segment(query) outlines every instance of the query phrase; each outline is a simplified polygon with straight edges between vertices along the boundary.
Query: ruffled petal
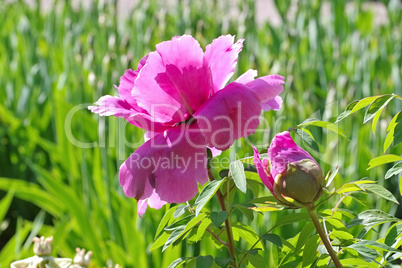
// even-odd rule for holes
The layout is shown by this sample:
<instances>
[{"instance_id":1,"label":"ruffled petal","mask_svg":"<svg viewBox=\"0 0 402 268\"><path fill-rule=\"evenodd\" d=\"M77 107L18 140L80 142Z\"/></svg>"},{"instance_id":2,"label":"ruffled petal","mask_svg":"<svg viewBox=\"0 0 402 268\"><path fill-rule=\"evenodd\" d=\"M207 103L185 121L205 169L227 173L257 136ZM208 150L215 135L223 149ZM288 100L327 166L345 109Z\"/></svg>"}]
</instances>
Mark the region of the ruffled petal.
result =
<instances>
[{"instance_id":1,"label":"ruffled petal","mask_svg":"<svg viewBox=\"0 0 402 268\"><path fill-rule=\"evenodd\" d=\"M234 140L247 136L254 133L259 124L259 118L261 111L261 106L257 96L247 86L237 83L231 83L223 89L219 91L210 98L194 115L208 145L222 151L227 149L233 144Z\"/></svg>"},{"instance_id":2,"label":"ruffled petal","mask_svg":"<svg viewBox=\"0 0 402 268\"><path fill-rule=\"evenodd\" d=\"M267 104L262 107L265 111L266 109L270 110L272 108L267 102L274 99L283 91L284 77L277 75L269 75L267 76L263 76L245 84L247 86L256 93L256 94L260 99L261 103L267 103ZM279 109L280 108L275 107L275 109ZM275 103L279 105L279 102Z\"/></svg>"},{"instance_id":3,"label":"ruffled petal","mask_svg":"<svg viewBox=\"0 0 402 268\"><path fill-rule=\"evenodd\" d=\"M272 110L277 111L282 107L283 100L282 99L280 96L276 96L276 97L267 101L263 103L262 104L261 106L264 111L268 111L272 109Z\"/></svg>"},{"instance_id":4,"label":"ruffled petal","mask_svg":"<svg viewBox=\"0 0 402 268\"><path fill-rule=\"evenodd\" d=\"M258 150L254 147L253 146L254 154L254 164L257 170L257 172L261 180L268 189L275 195L273 191L273 188L274 180L269 172L268 163L267 159L265 159L261 160L259 154Z\"/></svg>"},{"instance_id":5,"label":"ruffled petal","mask_svg":"<svg viewBox=\"0 0 402 268\"><path fill-rule=\"evenodd\" d=\"M209 66L213 78L214 90L213 92L216 92L224 87L229 80L232 76L234 72L237 63L238 55L242 48L244 39L239 40L234 45L234 36L228 35L224 36L221 36L213 41L210 45L207 45L206 50L204 57L205 64Z\"/></svg>"},{"instance_id":6,"label":"ruffled petal","mask_svg":"<svg viewBox=\"0 0 402 268\"><path fill-rule=\"evenodd\" d=\"M150 197L145 199L138 200L137 205L137 212L140 218L142 217L142 216L146 211L148 205L152 208L156 209L160 209L162 206L166 204L166 202L162 201L154 189Z\"/></svg>"},{"instance_id":7,"label":"ruffled petal","mask_svg":"<svg viewBox=\"0 0 402 268\"><path fill-rule=\"evenodd\" d=\"M173 122L177 123L185 121L208 99L212 86L212 78L208 68L203 66L203 52L198 42L191 36L184 35L166 42L159 43L156 47L157 52L151 52L144 66L141 70L136 81L134 89L132 93L140 106L146 110L154 117L156 121L168 123Z\"/></svg>"},{"instance_id":8,"label":"ruffled petal","mask_svg":"<svg viewBox=\"0 0 402 268\"><path fill-rule=\"evenodd\" d=\"M256 70L250 69L247 71L235 80L235 82L243 84L245 84L249 82L253 81L258 74L258 72Z\"/></svg>"},{"instance_id":9,"label":"ruffled petal","mask_svg":"<svg viewBox=\"0 0 402 268\"><path fill-rule=\"evenodd\" d=\"M120 98L124 100L132 106L135 107L137 106L136 102L133 98L131 94L134 84L134 82L138 74L138 70L134 71L130 69L129 69L123 74L125 75L121 76L119 86L115 86L119 93Z\"/></svg>"},{"instance_id":10,"label":"ruffled petal","mask_svg":"<svg viewBox=\"0 0 402 268\"><path fill-rule=\"evenodd\" d=\"M150 198L154 190L159 197L161 201L172 203L179 203L187 201L191 199L197 194L198 190L197 182L203 184L207 181L206 149L205 140L198 130L194 127L189 128L186 123L156 135L138 148L123 164L120 169L119 178L120 183L125 193L129 197L134 197L138 199L143 199ZM155 206L161 203L155 199Z\"/></svg>"},{"instance_id":11,"label":"ruffled petal","mask_svg":"<svg viewBox=\"0 0 402 268\"><path fill-rule=\"evenodd\" d=\"M112 115L124 118L131 124L142 129L155 132L162 132L171 127L171 125L166 124L162 123L154 122L150 115L137 110L126 101L118 97L114 97L109 95L107 95L100 98L95 104L97 106L89 106L88 108L91 112L96 113L102 116L108 116Z\"/></svg>"},{"instance_id":12,"label":"ruffled petal","mask_svg":"<svg viewBox=\"0 0 402 268\"><path fill-rule=\"evenodd\" d=\"M271 163L271 175L275 178L277 174L282 173L286 168L288 164L305 159L309 159L315 161L313 157L307 152L298 146L293 140L290 135L288 131L283 132L278 134L274 137L268 150L268 158Z\"/></svg>"}]
</instances>

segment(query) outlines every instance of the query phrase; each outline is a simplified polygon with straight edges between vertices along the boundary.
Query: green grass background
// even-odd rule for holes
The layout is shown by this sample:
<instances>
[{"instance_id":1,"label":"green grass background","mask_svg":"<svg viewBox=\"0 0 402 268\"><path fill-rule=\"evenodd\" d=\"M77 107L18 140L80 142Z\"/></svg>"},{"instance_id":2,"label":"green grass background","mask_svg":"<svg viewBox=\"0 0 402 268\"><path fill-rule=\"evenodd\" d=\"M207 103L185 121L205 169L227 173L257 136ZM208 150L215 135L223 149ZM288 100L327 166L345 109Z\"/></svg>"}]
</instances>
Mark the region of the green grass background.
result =
<instances>
[{"instance_id":1,"label":"green grass background","mask_svg":"<svg viewBox=\"0 0 402 268\"><path fill-rule=\"evenodd\" d=\"M136 213L136 201L125 197L119 185L117 175L118 167L142 142L142 131L115 117L102 118L89 112L86 107L105 94L117 95L113 85L119 83L119 78L127 68L135 68L140 58L154 49L156 44L177 35L192 34L204 46L223 33L246 39L239 60L234 78L251 68L258 70L259 75L280 74L286 77L283 108L278 112L269 112L264 114L269 124L259 128L260 132L251 136L250 140L259 144L262 152L276 132L284 131L310 117L314 117L333 122L350 101L369 96L388 93L402 94L402 14L400 0L381 1L389 13L385 24L375 24L375 11L368 9L364 1L354 1L346 7L346 1L327 1L331 12L321 17L322 1L296 1L296 11L288 18L290 1L275 1L282 23L278 26L255 22L255 1L238 1L238 16L230 18L227 14L229 1L172 1L172 7L168 8L158 0L140 1L126 18L118 15L115 2L104 4L95 2L88 8L72 8L68 1L56 1L50 12L41 12L39 6L29 7L22 0L11 3L0 0L0 237L0 267L8 267L12 261L33 255L31 242L34 235L54 236L54 253L64 257L73 257L76 246L94 251L93 264L102 267L110 260L128 267L167 267L175 258L198 254L220 256L227 256L227 250L214 247L209 238L195 245L181 244L162 253L160 249L149 251L160 219L164 212L150 209L140 220ZM401 102L394 100L383 113L374 136L369 124L362 126L364 112L359 112L340 123L350 141L318 129L312 129L321 147L322 154L311 152L320 161L325 171L340 165L340 171L335 180L335 187L365 177L377 181L389 189L400 199L397 176L385 181L386 166L367 171L367 164L371 158L384 154L382 148L388 122L401 108ZM261 235L282 216L293 211L256 215L251 225ZM402 208L371 195L366 201L370 208L378 208L397 216L402 217ZM241 140L221 156L233 159L251 154L252 150L245 140ZM279 228L275 232L285 238L293 237L300 231L301 225L296 224ZM264 258L268 268L272 262L272 244L268 244ZM235 202L241 202L254 197L249 191L246 195L236 193ZM368 207L353 202L350 209L360 211ZM401 155L402 149L400 145L386 152ZM236 214L234 219L248 223L247 217ZM332 198L326 207L334 206L338 200ZM384 228L372 234L373 238L384 233ZM259 196L264 196L268 192L261 187ZM245 241L237 245L247 249ZM210 205L218 207L216 199Z\"/></svg>"}]
</instances>

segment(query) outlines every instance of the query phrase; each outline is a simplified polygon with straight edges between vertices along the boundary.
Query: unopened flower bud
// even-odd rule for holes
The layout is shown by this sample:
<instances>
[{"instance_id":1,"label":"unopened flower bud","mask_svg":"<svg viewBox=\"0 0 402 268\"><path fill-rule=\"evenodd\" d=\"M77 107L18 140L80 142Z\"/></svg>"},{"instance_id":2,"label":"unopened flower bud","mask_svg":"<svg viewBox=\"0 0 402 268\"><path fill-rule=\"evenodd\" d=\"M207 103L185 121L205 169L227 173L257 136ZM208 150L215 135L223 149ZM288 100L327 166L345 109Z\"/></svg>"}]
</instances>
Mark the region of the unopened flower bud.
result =
<instances>
[{"instance_id":1,"label":"unopened flower bud","mask_svg":"<svg viewBox=\"0 0 402 268\"><path fill-rule=\"evenodd\" d=\"M314 202L322 195L322 188L324 181L324 176L320 166L316 162L309 159L302 159L304 160L289 163L284 171L276 176L274 180L273 190L277 197L279 199L284 203L289 203L282 196L289 197L300 203L305 204Z\"/></svg>"}]
</instances>

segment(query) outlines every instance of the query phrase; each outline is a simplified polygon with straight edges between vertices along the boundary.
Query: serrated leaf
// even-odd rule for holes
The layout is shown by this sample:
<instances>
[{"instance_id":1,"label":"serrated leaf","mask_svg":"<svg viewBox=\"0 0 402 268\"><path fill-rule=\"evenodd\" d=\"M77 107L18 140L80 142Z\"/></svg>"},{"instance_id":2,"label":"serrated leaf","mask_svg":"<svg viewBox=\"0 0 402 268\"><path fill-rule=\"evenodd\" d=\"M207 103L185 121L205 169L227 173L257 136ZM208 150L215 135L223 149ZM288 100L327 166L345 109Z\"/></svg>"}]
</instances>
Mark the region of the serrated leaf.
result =
<instances>
[{"instance_id":1,"label":"serrated leaf","mask_svg":"<svg viewBox=\"0 0 402 268\"><path fill-rule=\"evenodd\" d=\"M393 202L397 204L400 204L392 194L391 192L386 189L382 186L377 184L361 184L360 187L377 195L385 199Z\"/></svg>"},{"instance_id":2,"label":"serrated leaf","mask_svg":"<svg viewBox=\"0 0 402 268\"><path fill-rule=\"evenodd\" d=\"M223 180L216 180L212 181L205 186L197 198L195 202L196 208L196 216L197 214L197 217L201 210L205 205L212 197L217 191L221 185L225 180L226 179L221 179Z\"/></svg>"},{"instance_id":3,"label":"serrated leaf","mask_svg":"<svg viewBox=\"0 0 402 268\"><path fill-rule=\"evenodd\" d=\"M261 239L268 241L272 243L281 248L283 246L281 238L278 235L274 234L263 234L265 235L261 236Z\"/></svg>"},{"instance_id":4,"label":"serrated leaf","mask_svg":"<svg viewBox=\"0 0 402 268\"><path fill-rule=\"evenodd\" d=\"M381 112L394 97L394 95L384 95L375 99L370 105L365 114L364 118L363 123L365 123L372 119L376 114L378 112L382 113Z\"/></svg>"},{"instance_id":5,"label":"serrated leaf","mask_svg":"<svg viewBox=\"0 0 402 268\"><path fill-rule=\"evenodd\" d=\"M402 157L397 155L392 154L388 154L386 155L385 155L371 159L368 165L369 167L366 169L368 170L374 167L388 163L402 160Z\"/></svg>"},{"instance_id":6,"label":"serrated leaf","mask_svg":"<svg viewBox=\"0 0 402 268\"><path fill-rule=\"evenodd\" d=\"M376 98L381 97L379 96L371 96L373 97L368 97L358 101L354 101L350 103L347 107L344 112L339 115L335 122L336 123L340 121L350 115L367 106L373 102Z\"/></svg>"},{"instance_id":7,"label":"serrated leaf","mask_svg":"<svg viewBox=\"0 0 402 268\"><path fill-rule=\"evenodd\" d=\"M299 128L297 129L290 129L294 131L295 131L310 148L319 153L320 153L319 147L312 134L308 129L303 128Z\"/></svg>"},{"instance_id":8,"label":"serrated leaf","mask_svg":"<svg viewBox=\"0 0 402 268\"><path fill-rule=\"evenodd\" d=\"M199 268L207 268L211 267L214 261L214 258L210 255L206 255L208 256L198 256L196 260L196 267Z\"/></svg>"},{"instance_id":9,"label":"serrated leaf","mask_svg":"<svg viewBox=\"0 0 402 268\"><path fill-rule=\"evenodd\" d=\"M244 193L246 193L247 189L246 177L244 171L244 167L242 162L238 160L234 161L235 162L230 163L229 168L231 175L235 183L236 187Z\"/></svg>"},{"instance_id":10,"label":"serrated leaf","mask_svg":"<svg viewBox=\"0 0 402 268\"><path fill-rule=\"evenodd\" d=\"M309 126L315 126L319 127L324 128L338 134L347 139L348 139L343 131L336 125L332 123L324 121L317 120L315 119L310 119L312 120L307 120L304 122L296 126L296 128L299 128Z\"/></svg>"},{"instance_id":11,"label":"serrated leaf","mask_svg":"<svg viewBox=\"0 0 402 268\"><path fill-rule=\"evenodd\" d=\"M216 227L220 227L223 222L228 218L228 212L226 211L222 211L216 212L218 211L213 211L212 213L211 211L210 217L212 222Z\"/></svg>"},{"instance_id":12,"label":"serrated leaf","mask_svg":"<svg viewBox=\"0 0 402 268\"><path fill-rule=\"evenodd\" d=\"M395 164L392 168L387 171L385 175L385 179L388 179L395 175L400 174L398 173L402 173L402 162L399 162Z\"/></svg>"}]
</instances>

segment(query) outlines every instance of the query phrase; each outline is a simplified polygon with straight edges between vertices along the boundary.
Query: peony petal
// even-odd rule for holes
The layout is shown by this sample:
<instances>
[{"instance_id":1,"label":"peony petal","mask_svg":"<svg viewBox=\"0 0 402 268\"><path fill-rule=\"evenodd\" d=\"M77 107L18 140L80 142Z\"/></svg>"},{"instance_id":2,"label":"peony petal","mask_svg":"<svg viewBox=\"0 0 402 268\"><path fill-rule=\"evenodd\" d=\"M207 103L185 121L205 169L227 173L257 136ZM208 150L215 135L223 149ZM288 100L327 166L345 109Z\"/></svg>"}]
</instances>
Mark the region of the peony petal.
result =
<instances>
[{"instance_id":1,"label":"peony petal","mask_svg":"<svg viewBox=\"0 0 402 268\"><path fill-rule=\"evenodd\" d=\"M201 130L204 136L208 146L214 147L219 150L225 150L229 148L235 140L241 137L245 137L256 131L254 130L258 127L261 110L261 106L256 95L249 88L244 85L236 83L231 83L223 89L219 91L210 98L194 115Z\"/></svg>"},{"instance_id":2,"label":"peony petal","mask_svg":"<svg viewBox=\"0 0 402 268\"><path fill-rule=\"evenodd\" d=\"M107 95L100 98L96 103L94 104L98 106L89 106L88 108L91 112L96 113L102 116L108 116L113 115L117 117L122 117L126 119L129 123L145 130L156 132L162 132L171 127L171 126L166 124L154 122L150 115L138 111L126 101L120 98Z\"/></svg>"},{"instance_id":3,"label":"peony petal","mask_svg":"<svg viewBox=\"0 0 402 268\"><path fill-rule=\"evenodd\" d=\"M280 96L276 96L276 97L267 101L261 105L263 110L266 111L272 110L277 111L281 108L283 101L281 97Z\"/></svg>"},{"instance_id":4,"label":"peony petal","mask_svg":"<svg viewBox=\"0 0 402 268\"><path fill-rule=\"evenodd\" d=\"M266 76L263 76L245 84L247 86L256 93L256 94L260 99L261 103L266 103L269 101L274 99L283 91L284 77L277 75L270 75ZM268 103L268 106L263 105L264 110L266 109L270 109L272 108Z\"/></svg>"},{"instance_id":5,"label":"peony petal","mask_svg":"<svg viewBox=\"0 0 402 268\"><path fill-rule=\"evenodd\" d=\"M138 200L137 205L137 212L140 218L141 218L144 213L146 212L147 206L147 199L141 199L143 200Z\"/></svg>"},{"instance_id":6,"label":"peony petal","mask_svg":"<svg viewBox=\"0 0 402 268\"><path fill-rule=\"evenodd\" d=\"M305 159L310 159L316 162L312 156L307 152L298 146L293 140L290 135L288 131L283 132L278 134L274 137L268 150L268 158L271 163L271 173L274 179L278 173L282 173L286 168L288 164L293 162L298 161Z\"/></svg>"},{"instance_id":7,"label":"peony petal","mask_svg":"<svg viewBox=\"0 0 402 268\"><path fill-rule=\"evenodd\" d=\"M205 140L198 130L194 127L189 128L185 123L157 135L138 148L123 164L120 169L119 177L120 183L125 193L129 197L135 197L138 199L150 198L153 194L154 189L160 200L156 199L152 201L155 206L159 206L162 201L170 203L179 203L187 201L191 199L197 194L198 190L197 182L204 184L207 179L206 156L206 149Z\"/></svg>"},{"instance_id":8,"label":"peony petal","mask_svg":"<svg viewBox=\"0 0 402 268\"><path fill-rule=\"evenodd\" d=\"M128 69L120 79L119 87L115 86L119 93L120 98L124 100L132 106L136 107L137 105L131 94L134 84L134 82L138 74L138 71L134 71L130 69Z\"/></svg>"},{"instance_id":9,"label":"peony petal","mask_svg":"<svg viewBox=\"0 0 402 268\"><path fill-rule=\"evenodd\" d=\"M249 82L253 81L258 74L258 72L256 70L250 69L243 74L237 79L234 81L241 84L245 84Z\"/></svg>"},{"instance_id":10,"label":"peony petal","mask_svg":"<svg viewBox=\"0 0 402 268\"><path fill-rule=\"evenodd\" d=\"M198 42L191 36L184 35L166 42L162 42L156 46L157 51L150 53L146 63L140 72L136 81L134 89L132 93L140 106L149 112L158 122L171 123L177 123L185 121L208 99L212 86L212 79L210 74L208 68L203 66L203 52Z\"/></svg>"},{"instance_id":11,"label":"peony petal","mask_svg":"<svg viewBox=\"0 0 402 268\"><path fill-rule=\"evenodd\" d=\"M239 40L234 45L234 36L227 35L225 36L221 36L213 41L210 45L207 45L206 50L204 57L204 62L208 65L213 77L214 92L216 92L224 87L229 80L232 76L234 72L237 63L238 55L242 48L244 39Z\"/></svg>"},{"instance_id":12,"label":"peony petal","mask_svg":"<svg viewBox=\"0 0 402 268\"><path fill-rule=\"evenodd\" d=\"M263 159L264 161L261 160L259 154L258 150L254 147L253 146L254 154L254 164L257 170L257 172L261 180L270 191L275 195L273 191L273 188L274 180L269 172L268 163L267 159Z\"/></svg>"}]
</instances>

